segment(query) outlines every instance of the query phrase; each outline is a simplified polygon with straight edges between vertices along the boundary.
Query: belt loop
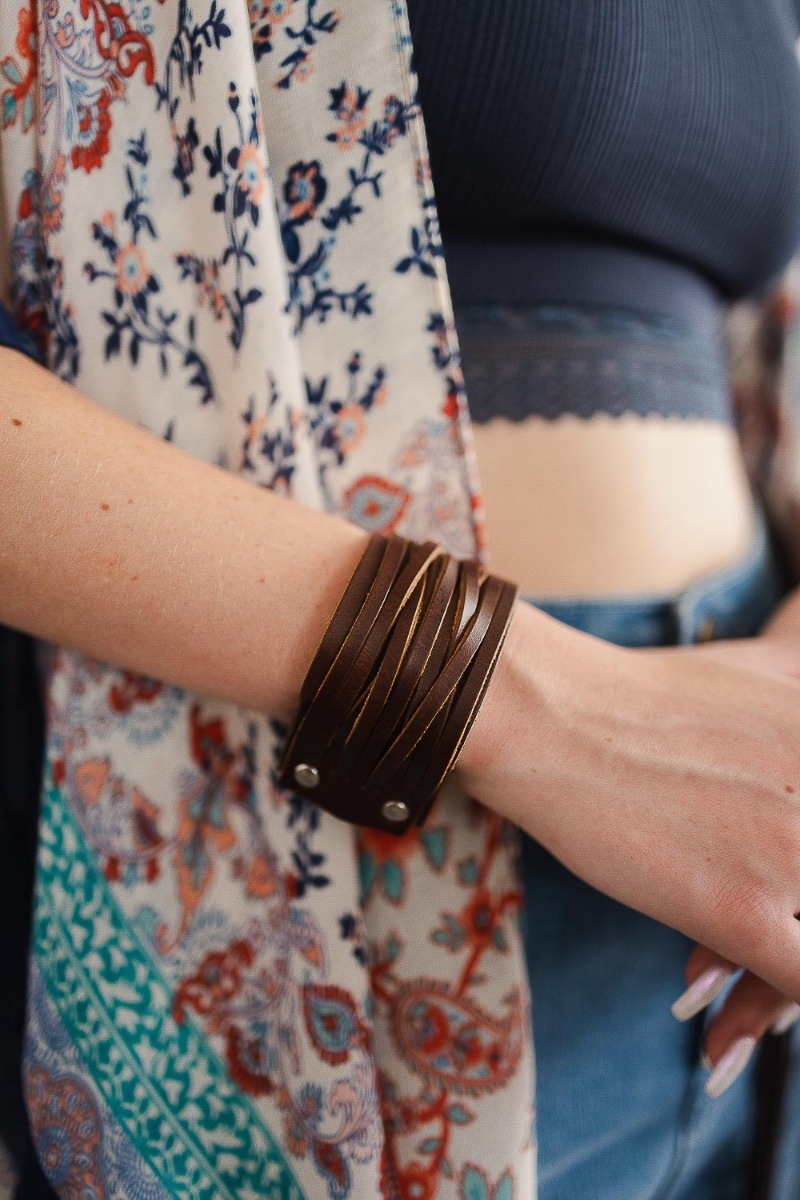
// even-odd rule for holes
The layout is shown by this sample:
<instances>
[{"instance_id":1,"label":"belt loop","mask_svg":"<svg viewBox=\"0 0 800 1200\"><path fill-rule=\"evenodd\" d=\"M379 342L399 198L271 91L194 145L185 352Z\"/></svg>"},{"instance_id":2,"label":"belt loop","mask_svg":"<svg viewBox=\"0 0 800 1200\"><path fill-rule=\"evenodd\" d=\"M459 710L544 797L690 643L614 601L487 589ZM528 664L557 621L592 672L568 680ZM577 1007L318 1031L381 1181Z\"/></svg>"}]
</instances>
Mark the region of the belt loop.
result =
<instances>
[{"instance_id":1,"label":"belt loop","mask_svg":"<svg viewBox=\"0 0 800 1200\"><path fill-rule=\"evenodd\" d=\"M686 593L681 593L674 603L674 616L676 632L675 645L693 645L698 639L698 608L699 598L693 598Z\"/></svg>"},{"instance_id":2,"label":"belt loop","mask_svg":"<svg viewBox=\"0 0 800 1200\"><path fill-rule=\"evenodd\" d=\"M754 528L749 544L742 556L729 566L693 582L675 600L676 642L680 645L689 645L710 640L715 636L716 630L713 615L703 611L707 602L712 600L732 584L745 579L754 566L764 557L768 543L768 530L763 510L759 502L754 502L753 509Z\"/></svg>"}]
</instances>

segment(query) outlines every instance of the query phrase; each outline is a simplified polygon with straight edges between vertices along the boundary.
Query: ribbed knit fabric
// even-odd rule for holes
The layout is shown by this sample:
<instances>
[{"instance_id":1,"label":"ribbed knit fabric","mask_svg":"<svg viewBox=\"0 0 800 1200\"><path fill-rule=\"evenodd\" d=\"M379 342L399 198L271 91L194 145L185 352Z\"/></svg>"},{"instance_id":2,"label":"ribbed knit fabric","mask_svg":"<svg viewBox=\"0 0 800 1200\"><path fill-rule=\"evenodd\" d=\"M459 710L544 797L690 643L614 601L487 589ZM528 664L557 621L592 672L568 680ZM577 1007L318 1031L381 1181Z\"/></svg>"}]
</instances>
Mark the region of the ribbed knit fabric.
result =
<instances>
[{"instance_id":1,"label":"ribbed knit fabric","mask_svg":"<svg viewBox=\"0 0 800 1200\"><path fill-rule=\"evenodd\" d=\"M567 231L655 251L699 270L728 298L754 292L781 271L800 241L800 75L794 49L800 0L409 0L410 20L446 253L450 238L463 254L463 243Z\"/></svg>"}]
</instances>

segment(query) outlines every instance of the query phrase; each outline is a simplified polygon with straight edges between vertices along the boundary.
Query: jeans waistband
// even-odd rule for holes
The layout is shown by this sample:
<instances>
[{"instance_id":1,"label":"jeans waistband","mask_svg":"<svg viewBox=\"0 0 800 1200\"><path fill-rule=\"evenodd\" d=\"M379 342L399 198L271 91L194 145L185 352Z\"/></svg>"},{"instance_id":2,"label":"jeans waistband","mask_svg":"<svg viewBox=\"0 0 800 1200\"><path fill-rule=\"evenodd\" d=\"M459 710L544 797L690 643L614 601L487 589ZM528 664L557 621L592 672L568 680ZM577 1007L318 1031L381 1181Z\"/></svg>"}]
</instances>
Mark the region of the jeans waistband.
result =
<instances>
[{"instance_id":1,"label":"jeans waistband","mask_svg":"<svg viewBox=\"0 0 800 1200\"><path fill-rule=\"evenodd\" d=\"M617 644L632 647L690 644L711 639L752 636L760 629L788 589L787 581L761 506L756 506L754 532L746 552L732 564L701 577L679 593L670 595L632 595L597 599L525 597L532 604L566 624Z\"/></svg>"}]
</instances>

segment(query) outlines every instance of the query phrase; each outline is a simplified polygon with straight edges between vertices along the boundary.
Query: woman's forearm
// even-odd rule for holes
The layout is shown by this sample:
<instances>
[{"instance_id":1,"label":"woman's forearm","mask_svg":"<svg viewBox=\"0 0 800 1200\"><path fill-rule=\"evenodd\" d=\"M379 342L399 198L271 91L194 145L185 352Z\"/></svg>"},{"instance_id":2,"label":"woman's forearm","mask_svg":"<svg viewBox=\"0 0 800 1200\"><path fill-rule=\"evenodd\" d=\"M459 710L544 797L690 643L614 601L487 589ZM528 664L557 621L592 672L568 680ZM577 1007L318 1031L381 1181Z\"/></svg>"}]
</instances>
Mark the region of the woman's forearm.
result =
<instances>
[{"instance_id":1,"label":"woman's forearm","mask_svg":"<svg viewBox=\"0 0 800 1200\"><path fill-rule=\"evenodd\" d=\"M519 605L499 664L459 761L460 780L472 794L528 831L582 878L617 899L675 927L728 959L749 968L792 1000L800 1001L800 885L799 752L800 688L796 682L722 663L688 650L627 652L566 628L526 605ZM287 719L293 715L308 664L364 547L364 534L340 519L312 511L199 460L94 404L12 350L0 351L0 467L4 511L0 523L0 620L101 659Z\"/></svg>"},{"instance_id":2,"label":"woman's forearm","mask_svg":"<svg viewBox=\"0 0 800 1200\"><path fill-rule=\"evenodd\" d=\"M0 527L0 622L105 661L286 719L293 715L304 674L332 613L363 550L366 536L351 524L272 493L185 452L98 405L12 349L0 348L0 478L3 482Z\"/></svg>"}]
</instances>

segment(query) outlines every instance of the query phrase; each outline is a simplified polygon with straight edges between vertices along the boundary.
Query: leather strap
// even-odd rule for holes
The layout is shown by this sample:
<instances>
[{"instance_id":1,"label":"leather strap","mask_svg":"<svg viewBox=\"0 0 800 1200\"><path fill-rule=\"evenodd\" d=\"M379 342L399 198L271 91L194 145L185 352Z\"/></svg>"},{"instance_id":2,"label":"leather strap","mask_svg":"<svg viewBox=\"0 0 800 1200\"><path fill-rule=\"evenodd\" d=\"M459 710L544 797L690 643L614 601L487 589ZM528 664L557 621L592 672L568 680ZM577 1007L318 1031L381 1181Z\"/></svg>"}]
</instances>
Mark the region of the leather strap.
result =
<instances>
[{"instance_id":1,"label":"leather strap","mask_svg":"<svg viewBox=\"0 0 800 1200\"><path fill-rule=\"evenodd\" d=\"M439 788L454 766L480 706L506 637L517 593L516 586L487 573L476 562L453 560L436 543L416 543L394 536L372 536L314 656L302 688L299 714L286 742L279 768L279 784L304 795L343 820L399 834L426 816Z\"/></svg>"}]
</instances>

